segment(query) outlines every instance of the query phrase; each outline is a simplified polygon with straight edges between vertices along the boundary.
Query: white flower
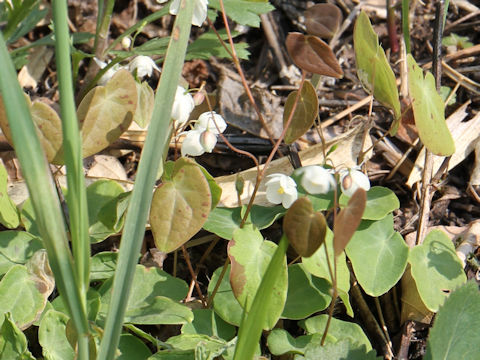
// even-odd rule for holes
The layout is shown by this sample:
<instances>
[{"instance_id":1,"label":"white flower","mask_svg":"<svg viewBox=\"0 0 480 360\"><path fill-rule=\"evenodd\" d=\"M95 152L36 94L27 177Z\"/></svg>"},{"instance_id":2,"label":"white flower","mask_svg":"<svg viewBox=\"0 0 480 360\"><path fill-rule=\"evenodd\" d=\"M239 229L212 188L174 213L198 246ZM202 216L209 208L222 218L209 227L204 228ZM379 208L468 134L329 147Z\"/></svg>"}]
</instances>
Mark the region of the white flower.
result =
<instances>
[{"instance_id":1,"label":"white flower","mask_svg":"<svg viewBox=\"0 0 480 360\"><path fill-rule=\"evenodd\" d=\"M266 196L268 201L275 204L282 204L285 208L289 208L292 204L297 198L297 194L296 185L295 181L290 177L286 175L277 173L266 176L270 179L266 183Z\"/></svg>"},{"instance_id":2,"label":"white flower","mask_svg":"<svg viewBox=\"0 0 480 360\"><path fill-rule=\"evenodd\" d=\"M99 78L98 85L104 86L113 76L116 72L124 67L119 64L115 64L104 73L100 79ZM101 69L105 68L108 64L94 57L93 59L99 67Z\"/></svg>"},{"instance_id":3,"label":"white flower","mask_svg":"<svg viewBox=\"0 0 480 360\"><path fill-rule=\"evenodd\" d=\"M189 119L191 111L193 110L195 106L193 98L190 93L187 92L182 86L178 86L176 92L175 98L172 110L171 118L176 121L176 126L182 125Z\"/></svg>"},{"instance_id":4,"label":"white flower","mask_svg":"<svg viewBox=\"0 0 480 360\"><path fill-rule=\"evenodd\" d=\"M350 170L345 170L341 172L340 180L341 190L346 196L351 197L359 187L367 191L370 189L370 182L367 176L362 172L358 170L354 169L348 169Z\"/></svg>"},{"instance_id":5,"label":"white flower","mask_svg":"<svg viewBox=\"0 0 480 360\"><path fill-rule=\"evenodd\" d=\"M183 156L189 155L192 156L197 156L201 155L205 152L212 152L217 142L217 136L219 133L223 133L227 126L225 121L222 116L213 112L207 112L200 115L199 119L195 123L194 128L186 133L185 139L183 140L181 152ZM215 122L219 128L215 127Z\"/></svg>"},{"instance_id":6,"label":"white flower","mask_svg":"<svg viewBox=\"0 0 480 360\"><path fill-rule=\"evenodd\" d=\"M226 129L227 125L222 116L213 111L209 111L201 114L195 124L194 129L200 129L207 130L215 134L223 133Z\"/></svg>"},{"instance_id":7,"label":"white flower","mask_svg":"<svg viewBox=\"0 0 480 360\"><path fill-rule=\"evenodd\" d=\"M153 60L147 56L139 55L134 58L128 65L129 71L133 73L136 69L136 71L138 78L143 78L146 76L150 77L152 74L154 69L160 72L160 70Z\"/></svg>"},{"instance_id":8,"label":"white flower","mask_svg":"<svg viewBox=\"0 0 480 360\"><path fill-rule=\"evenodd\" d=\"M314 165L312 166L306 166L302 168L300 173L302 174L301 183L302 187L310 194L326 194L336 187L336 182L334 176L328 170L321 166Z\"/></svg>"},{"instance_id":9,"label":"white flower","mask_svg":"<svg viewBox=\"0 0 480 360\"><path fill-rule=\"evenodd\" d=\"M188 0L191 1L195 1L194 10L192 20L192 25L199 26L197 27L201 27L206 18L207 14L207 10L208 0ZM173 15L177 15L180 5L181 0L174 0L171 5L169 11Z\"/></svg>"}]
</instances>

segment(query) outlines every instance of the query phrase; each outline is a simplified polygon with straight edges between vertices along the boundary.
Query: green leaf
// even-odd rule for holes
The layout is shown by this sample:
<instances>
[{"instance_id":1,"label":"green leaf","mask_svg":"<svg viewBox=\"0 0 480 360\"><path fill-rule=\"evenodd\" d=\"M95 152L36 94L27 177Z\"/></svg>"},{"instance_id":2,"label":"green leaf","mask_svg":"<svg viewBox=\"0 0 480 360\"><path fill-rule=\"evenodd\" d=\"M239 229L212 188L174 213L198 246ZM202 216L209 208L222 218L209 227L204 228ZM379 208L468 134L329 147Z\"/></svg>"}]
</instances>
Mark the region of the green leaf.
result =
<instances>
[{"instance_id":1,"label":"green leaf","mask_svg":"<svg viewBox=\"0 0 480 360\"><path fill-rule=\"evenodd\" d=\"M437 93L435 85L435 79L431 73L427 72L424 79L423 71L417 64L413 57L407 54L408 74L408 82L410 97L411 97L415 122L421 140L428 150L437 155L442 156L447 156L452 155L455 151L455 144L450 132L446 124L444 110L444 104L441 96Z\"/></svg>"},{"instance_id":2,"label":"green leaf","mask_svg":"<svg viewBox=\"0 0 480 360\"><path fill-rule=\"evenodd\" d=\"M214 31L208 31L200 36L189 45L187 51L186 60L200 59L209 60L212 56L218 58L226 58L231 59L229 54L222 45ZM244 42L237 43L234 43L236 53L239 59L247 60L250 54L251 53L247 50L248 44ZM228 37L225 29L217 31L222 40L226 41ZM232 38L234 38L240 34L232 31ZM227 44L229 51L231 47Z\"/></svg>"},{"instance_id":3,"label":"green leaf","mask_svg":"<svg viewBox=\"0 0 480 360\"><path fill-rule=\"evenodd\" d=\"M193 320L193 315L189 309L178 303L181 300L187 295L188 287L184 281L173 277L159 268L147 268L141 265L137 265L132 287L132 296L129 298L125 316L125 322L149 324L155 323L160 324L164 323L169 324L182 324ZM105 318L111 298L111 291L113 279L109 279L100 287L99 292L101 296L101 304L98 316L100 323Z\"/></svg>"},{"instance_id":4,"label":"green leaf","mask_svg":"<svg viewBox=\"0 0 480 360\"><path fill-rule=\"evenodd\" d=\"M367 351L372 349L370 342L360 326L358 324L341 320L340 319L332 318L326 339L327 343L336 343L339 341L347 339L353 343L357 343L359 346L363 346ZM328 314L323 314L300 321L299 326L306 330L307 334L324 334L325 329L328 318Z\"/></svg>"},{"instance_id":5,"label":"green leaf","mask_svg":"<svg viewBox=\"0 0 480 360\"><path fill-rule=\"evenodd\" d=\"M14 265L5 275L0 282L0 314L10 312L14 321L21 330L26 329L35 321L39 318L47 302L47 299L53 290L53 276L50 272L51 280L51 284L47 284L45 279L48 275L44 273L42 274L38 267L42 265L37 262L42 260L37 257L32 261L32 266L36 268L35 273L30 272L25 265ZM43 261L47 260L45 255Z\"/></svg>"},{"instance_id":6,"label":"green leaf","mask_svg":"<svg viewBox=\"0 0 480 360\"><path fill-rule=\"evenodd\" d=\"M27 343L27 339L24 333L17 327L15 323L12 319L10 313L6 313L4 318L0 330L0 358L3 359L34 360L35 359L32 355L28 349ZM3 314L1 317L3 318Z\"/></svg>"},{"instance_id":7,"label":"green leaf","mask_svg":"<svg viewBox=\"0 0 480 360\"><path fill-rule=\"evenodd\" d=\"M374 95L375 99L385 106L393 110L395 119L390 131L393 136L396 133L401 116L401 110L395 76L390 66L383 50L378 41L378 37L373 29L366 13L362 11L359 15L355 24L354 33L354 44L358 78L367 92Z\"/></svg>"},{"instance_id":8,"label":"green leaf","mask_svg":"<svg viewBox=\"0 0 480 360\"><path fill-rule=\"evenodd\" d=\"M285 135L284 140L286 144L291 144L294 142L307 132L312 126L318 114L318 99L315 87L309 81L305 81L301 90L298 102L289 127ZM298 92L299 91L292 91L288 96L284 106L283 121L284 128L291 115L292 111Z\"/></svg>"},{"instance_id":9,"label":"green leaf","mask_svg":"<svg viewBox=\"0 0 480 360\"><path fill-rule=\"evenodd\" d=\"M122 334L120 337L119 345L118 347L121 354L114 359L118 360L145 360L152 355L152 354L147 345L138 338L130 334Z\"/></svg>"},{"instance_id":10,"label":"green leaf","mask_svg":"<svg viewBox=\"0 0 480 360\"><path fill-rule=\"evenodd\" d=\"M221 199L222 189L216 182L213 176L202 166L198 164L196 165L201 169L203 174L207 180L212 198L211 210L212 210L216 207L220 200Z\"/></svg>"},{"instance_id":11,"label":"green leaf","mask_svg":"<svg viewBox=\"0 0 480 360\"><path fill-rule=\"evenodd\" d=\"M223 320L232 325L239 326L241 322L243 309L238 301L235 297L229 280L230 274L230 266L229 264L213 301L213 306L215 311ZM216 269L208 286L208 293L210 297L219 279L219 277L222 271L222 268Z\"/></svg>"},{"instance_id":12,"label":"green leaf","mask_svg":"<svg viewBox=\"0 0 480 360\"><path fill-rule=\"evenodd\" d=\"M117 262L118 254L117 252L101 252L96 254L91 258L90 263L90 280L93 281L99 280L103 280L113 277Z\"/></svg>"},{"instance_id":13,"label":"green leaf","mask_svg":"<svg viewBox=\"0 0 480 360\"><path fill-rule=\"evenodd\" d=\"M353 343L349 340L341 340L335 343L329 343L322 346L319 344L310 344L306 347L305 354L305 359L318 359L341 360L347 359L350 360L376 360L381 358L377 357L374 350L370 351L366 350L364 345L360 346L356 343Z\"/></svg>"},{"instance_id":14,"label":"green leaf","mask_svg":"<svg viewBox=\"0 0 480 360\"><path fill-rule=\"evenodd\" d=\"M149 357L148 360L196 360L195 357L195 352L192 350L162 350Z\"/></svg>"},{"instance_id":15,"label":"green leaf","mask_svg":"<svg viewBox=\"0 0 480 360\"><path fill-rule=\"evenodd\" d=\"M270 261L277 247L276 244L270 241L264 241L260 231L256 230L252 225L245 225L244 227L235 231L233 238L228 245L228 254L231 264L230 281L234 293L240 304L248 311L249 311L258 288ZM263 326L264 330L273 328L280 317L284 307L288 288L288 284L286 260L284 260L284 265L279 273L277 273L273 290L275 294L270 303L269 311L267 315L266 322Z\"/></svg>"},{"instance_id":16,"label":"green leaf","mask_svg":"<svg viewBox=\"0 0 480 360\"><path fill-rule=\"evenodd\" d=\"M313 337L317 337L316 341L321 341L321 335L317 334L311 335L305 335L295 338L291 335L286 330L282 329L273 329L270 333L267 338L267 344L269 349L272 354L277 356L289 353L298 354L304 354L305 349L307 345L311 342Z\"/></svg>"},{"instance_id":17,"label":"green leaf","mask_svg":"<svg viewBox=\"0 0 480 360\"><path fill-rule=\"evenodd\" d=\"M302 263L305 269L313 275L317 277L325 279L332 284L332 280L328 268L325 250L322 245L311 257L302 257ZM353 311L349 302L348 293L350 289L350 272L346 263L346 257L344 252L337 257L337 287L340 293L340 296L348 310L347 313L351 316L353 316ZM326 245L328 251L330 263L333 264L334 259L333 242L333 234L331 230L327 228L327 232L324 245Z\"/></svg>"},{"instance_id":18,"label":"green leaf","mask_svg":"<svg viewBox=\"0 0 480 360\"><path fill-rule=\"evenodd\" d=\"M313 276L305 270L303 264L293 264L288 267L288 291L285 306L282 315L283 318L299 320L307 317L316 312L326 309L330 303L331 299L330 291L331 287L329 282L325 279L317 278Z\"/></svg>"},{"instance_id":19,"label":"green leaf","mask_svg":"<svg viewBox=\"0 0 480 360\"><path fill-rule=\"evenodd\" d=\"M111 226L106 226L109 225L114 224L117 217L115 211L111 211L111 208L105 211L104 207L124 192L123 188L116 181L103 179L95 182L88 186L86 190L88 207L88 220L90 225L89 230L90 238L92 243L97 243L104 240L109 236L117 232Z\"/></svg>"},{"instance_id":20,"label":"green leaf","mask_svg":"<svg viewBox=\"0 0 480 360\"><path fill-rule=\"evenodd\" d=\"M478 348L473 345L478 343L478 333L477 331L480 327L480 294L478 290L478 286L473 280L458 288L446 299L444 304L439 310L435 319L434 324L429 333L427 345L427 351L425 355L425 360L440 359L454 359L473 360L478 359Z\"/></svg>"},{"instance_id":21,"label":"green leaf","mask_svg":"<svg viewBox=\"0 0 480 360\"><path fill-rule=\"evenodd\" d=\"M234 21L242 25L245 25L253 27L259 27L260 23L260 19L259 15L272 11L275 8L267 2L254 2L243 0L225 0L223 1L226 14ZM213 8L221 12L221 9L219 0L211 0L208 5Z\"/></svg>"},{"instance_id":22,"label":"green leaf","mask_svg":"<svg viewBox=\"0 0 480 360\"><path fill-rule=\"evenodd\" d=\"M381 220L388 214L399 208L400 204L397 197L393 191L385 187L377 186L373 186L367 193L367 200L365 210L362 216L362 219L367 220ZM342 193L339 199L339 204L345 207L348 202L349 198Z\"/></svg>"},{"instance_id":23,"label":"green leaf","mask_svg":"<svg viewBox=\"0 0 480 360\"><path fill-rule=\"evenodd\" d=\"M107 147L121 136L128 128L133 119L137 106L137 92L136 83L131 74L126 70L119 70L115 74L107 83L105 86L98 86L91 90L82 100L77 111L77 116L81 126L83 157L87 157L96 153Z\"/></svg>"},{"instance_id":24,"label":"green leaf","mask_svg":"<svg viewBox=\"0 0 480 360\"><path fill-rule=\"evenodd\" d=\"M423 243L411 249L408 260L411 266L411 272L416 284L418 291L423 302L430 311L436 312L448 297L449 293L466 281L466 276L463 270L463 266L456 254L454 246L452 242L445 233L439 230L432 230L426 237Z\"/></svg>"},{"instance_id":25,"label":"green leaf","mask_svg":"<svg viewBox=\"0 0 480 360\"><path fill-rule=\"evenodd\" d=\"M347 255L351 261L356 278L366 293L372 296L379 296L385 293L395 285L401 277L405 270L407 263L409 249L402 237L393 227L393 215L389 214L382 220L374 221L364 220L356 231L346 249Z\"/></svg>"},{"instance_id":26,"label":"green leaf","mask_svg":"<svg viewBox=\"0 0 480 360\"><path fill-rule=\"evenodd\" d=\"M66 333L67 324L69 320L69 317L63 313L55 310L49 310L44 316L40 323L38 332L39 342L42 347L42 353L46 360L73 360L75 357L75 352L67 338Z\"/></svg>"},{"instance_id":27,"label":"green leaf","mask_svg":"<svg viewBox=\"0 0 480 360\"><path fill-rule=\"evenodd\" d=\"M5 274L14 264L25 264L33 255L38 250L43 249L43 242L38 238L26 232L20 231L2 231L0 234L0 275Z\"/></svg>"},{"instance_id":28,"label":"green leaf","mask_svg":"<svg viewBox=\"0 0 480 360\"><path fill-rule=\"evenodd\" d=\"M16 206L13 201L9 198L7 191L7 185L8 175L6 170L2 163L0 166L0 223L7 228L12 229L16 228L20 225L19 213Z\"/></svg>"},{"instance_id":29,"label":"green leaf","mask_svg":"<svg viewBox=\"0 0 480 360\"><path fill-rule=\"evenodd\" d=\"M176 349L183 350L198 350L199 347L208 354L208 360L213 359L223 354L227 349L228 345L226 341L222 339L213 338L206 335L194 334L184 334L170 337L166 342L166 343L172 346ZM195 360L199 357L195 356Z\"/></svg>"},{"instance_id":30,"label":"green leaf","mask_svg":"<svg viewBox=\"0 0 480 360\"><path fill-rule=\"evenodd\" d=\"M236 330L234 327L223 320L211 309L194 309L193 312L194 316L194 320L190 323L183 325L181 330L182 334L200 334L223 339L229 341L235 336Z\"/></svg>"},{"instance_id":31,"label":"green leaf","mask_svg":"<svg viewBox=\"0 0 480 360\"><path fill-rule=\"evenodd\" d=\"M173 251L181 246L200 230L206 221L211 209L212 198L208 182L202 171L193 160L182 158L176 161L172 181L163 182L156 190L153 196L152 204L150 214L150 222L156 246L159 250L167 253Z\"/></svg>"},{"instance_id":32,"label":"green leaf","mask_svg":"<svg viewBox=\"0 0 480 360\"><path fill-rule=\"evenodd\" d=\"M448 36L443 38L442 41L442 45L447 46L454 46L458 48L459 49L465 49L473 46L473 43L468 40L470 39L466 36L461 36L454 33L452 33Z\"/></svg>"},{"instance_id":33,"label":"green leaf","mask_svg":"<svg viewBox=\"0 0 480 360\"><path fill-rule=\"evenodd\" d=\"M209 217L203 227L204 229L217 235L227 240L232 240L234 231L239 228L242 218L242 214L245 208L239 207L233 208L217 207L211 211ZM281 206L268 207L257 205L253 205L250 213L248 222L252 223L260 230L267 228L276 220L285 214L286 209Z\"/></svg>"}]
</instances>

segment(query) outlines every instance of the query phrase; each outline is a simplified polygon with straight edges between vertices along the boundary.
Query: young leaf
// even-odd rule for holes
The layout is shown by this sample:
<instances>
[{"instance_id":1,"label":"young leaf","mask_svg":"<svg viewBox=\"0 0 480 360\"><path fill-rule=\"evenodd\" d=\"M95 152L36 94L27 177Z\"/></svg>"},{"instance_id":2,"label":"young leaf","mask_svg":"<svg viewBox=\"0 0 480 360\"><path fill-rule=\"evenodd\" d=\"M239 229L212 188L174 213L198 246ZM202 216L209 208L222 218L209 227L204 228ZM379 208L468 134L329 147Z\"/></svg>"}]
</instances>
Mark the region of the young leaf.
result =
<instances>
[{"instance_id":1,"label":"young leaf","mask_svg":"<svg viewBox=\"0 0 480 360\"><path fill-rule=\"evenodd\" d=\"M362 11L356 20L354 31L354 45L358 77L367 92L374 95L377 101L393 110L394 114L395 120L391 127L390 132L393 136L396 133L401 116L401 110L395 76L390 66L383 50L379 44L377 35L373 29L366 13Z\"/></svg>"},{"instance_id":2,"label":"young leaf","mask_svg":"<svg viewBox=\"0 0 480 360\"><path fill-rule=\"evenodd\" d=\"M334 224L334 250L335 256L339 256L343 251L352 237L360 223L366 204L366 193L364 189L359 188L353 195L348 202L347 207L341 210L338 215Z\"/></svg>"},{"instance_id":3,"label":"young leaf","mask_svg":"<svg viewBox=\"0 0 480 360\"><path fill-rule=\"evenodd\" d=\"M27 339L25 335L16 325L10 313L6 313L5 315L1 314L0 317L2 323L0 329L0 358L5 359L12 359L31 360L35 359L28 349Z\"/></svg>"},{"instance_id":4,"label":"young leaf","mask_svg":"<svg viewBox=\"0 0 480 360\"><path fill-rule=\"evenodd\" d=\"M228 253L231 263L230 281L235 296L247 312L249 311L266 270L277 247L275 243L263 240L262 234L251 225L245 225L244 227L235 231L233 239L228 243ZM271 299L269 311L266 317L266 322L262 325L264 329L270 329L274 327L283 311L287 293L288 285L286 259L284 259L284 264L276 275L273 290L275 296Z\"/></svg>"},{"instance_id":5,"label":"young leaf","mask_svg":"<svg viewBox=\"0 0 480 360\"><path fill-rule=\"evenodd\" d=\"M416 126L421 140L428 150L437 155L442 156L447 156L452 155L455 151L455 144L446 124L444 112L444 104L442 99L436 90L434 77L429 71L424 78L422 69L417 64L413 57L407 54L408 74L408 82L410 97L411 97Z\"/></svg>"},{"instance_id":6,"label":"young leaf","mask_svg":"<svg viewBox=\"0 0 480 360\"><path fill-rule=\"evenodd\" d=\"M422 244L417 246L410 250L410 254L408 260L411 266L411 273L417 286L418 291L423 302L430 311L436 312L448 297L449 293L466 281L466 277L461 262L456 254L453 244L446 234L439 230L432 230L427 236Z\"/></svg>"},{"instance_id":7,"label":"young leaf","mask_svg":"<svg viewBox=\"0 0 480 360\"><path fill-rule=\"evenodd\" d=\"M160 185L156 190L153 196L152 204L150 214L150 221L156 246L159 250L167 253L173 251L182 245L201 229L207 219L211 209L212 198L208 182L199 166L192 160L185 158L180 158L175 164L172 181L168 181Z\"/></svg>"},{"instance_id":8,"label":"young leaf","mask_svg":"<svg viewBox=\"0 0 480 360\"><path fill-rule=\"evenodd\" d=\"M408 247L400 234L394 231L393 224L393 215L389 214L383 219L376 221L363 221L353 235L346 248L346 252L352 263L354 272L359 283L368 295L375 296L380 296L389 290L398 282L405 270L407 264L408 254Z\"/></svg>"},{"instance_id":9,"label":"young leaf","mask_svg":"<svg viewBox=\"0 0 480 360\"><path fill-rule=\"evenodd\" d=\"M341 10L335 5L328 3L323 3L319 4L316 4L308 8L304 13L306 30L309 34L324 38L332 38L339 28L342 22L343 18Z\"/></svg>"},{"instance_id":10,"label":"young leaf","mask_svg":"<svg viewBox=\"0 0 480 360\"><path fill-rule=\"evenodd\" d=\"M326 233L326 222L324 216L319 212L314 212L312 204L308 198L302 197L293 203L285 215L283 225L283 229L290 243L298 254L303 257L309 257L313 255L322 244L324 242Z\"/></svg>"},{"instance_id":11,"label":"young leaf","mask_svg":"<svg viewBox=\"0 0 480 360\"><path fill-rule=\"evenodd\" d=\"M96 153L104 149L117 139L128 127L132 121L137 107L138 98L137 93L136 83L131 74L126 70L119 70L115 74L108 82L105 86L98 86L91 90L84 98L80 104L77 111L77 116L80 123L83 143L83 156L87 157Z\"/></svg>"},{"instance_id":12,"label":"young leaf","mask_svg":"<svg viewBox=\"0 0 480 360\"><path fill-rule=\"evenodd\" d=\"M477 309L480 309L480 295L477 284L472 280L466 284L456 289L446 300L444 304L439 310L429 334L425 359L429 360L436 359L466 359L473 360L478 358L478 348L472 345L478 343L478 332L473 329L480 329L480 314Z\"/></svg>"},{"instance_id":13,"label":"young leaf","mask_svg":"<svg viewBox=\"0 0 480 360\"><path fill-rule=\"evenodd\" d=\"M301 91L299 99L293 115L291 123L285 135L284 140L286 144L291 144L307 132L312 126L318 114L318 99L315 88L313 86L309 81L305 81ZM288 96L284 108L283 121L284 127L288 120L296 99L298 91L293 91Z\"/></svg>"},{"instance_id":14,"label":"young leaf","mask_svg":"<svg viewBox=\"0 0 480 360\"><path fill-rule=\"evenodd\" d=\"M296 66L306 71L317 74L339 78L343 77L343 72L333 52L327 43L315 36L309 35L304 35L300 33L294 32L288 34L286 41L286 46L289 54Z\"/></svg>"}]
</instances>

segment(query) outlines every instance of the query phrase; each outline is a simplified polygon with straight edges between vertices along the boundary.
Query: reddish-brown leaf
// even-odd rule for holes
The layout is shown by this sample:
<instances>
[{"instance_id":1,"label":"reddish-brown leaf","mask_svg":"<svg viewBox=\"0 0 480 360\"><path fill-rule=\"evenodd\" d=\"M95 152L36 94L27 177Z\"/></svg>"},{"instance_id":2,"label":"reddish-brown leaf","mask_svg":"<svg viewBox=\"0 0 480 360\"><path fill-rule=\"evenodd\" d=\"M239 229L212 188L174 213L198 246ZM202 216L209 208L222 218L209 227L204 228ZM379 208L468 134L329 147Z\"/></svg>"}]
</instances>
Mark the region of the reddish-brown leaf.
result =
<instances>
[{"instance_id":1,"label":"reddish-brown leaf","mask_svg":"<svg viewBox=\"0 0 480 360\"><path fill-rule=\"evenodd\" d=\"M295 33L289 33L286 40L286 45L288 52L296 66L306 71L318 74L339 78L343 77L343 72L334 54L329 45L316 36L303 34L294 32Z\"/></svg>"},{"instance_id":2,"label":"reddish-brown leaf","mask_svg":"<svg viewBox=\"0 0 480 360\"><path fill-rule=\"evenodd\" d=\"M306 29L309 34L324 38L331 38L338 30L342 22L343 18L341 11L337 6L327 3L320 3L322 4L317 4L307 9L304 14L305 16L305 21Z\"/></svg>"},{"instance_id":3,"label":"reddish-brown leaf","mask_svg":"<svg viewBox=\"0 0 480 360\"><path fill-rule=\"evenodd\" d=\"M334 225L334 248L335 256L340 255L343 251L352 237L359 225L366 205L366 199L367 199L365 190L359 188L353 195L348 202L347 206L341 210L336 219Z\"/></svg>"}]
</instances>

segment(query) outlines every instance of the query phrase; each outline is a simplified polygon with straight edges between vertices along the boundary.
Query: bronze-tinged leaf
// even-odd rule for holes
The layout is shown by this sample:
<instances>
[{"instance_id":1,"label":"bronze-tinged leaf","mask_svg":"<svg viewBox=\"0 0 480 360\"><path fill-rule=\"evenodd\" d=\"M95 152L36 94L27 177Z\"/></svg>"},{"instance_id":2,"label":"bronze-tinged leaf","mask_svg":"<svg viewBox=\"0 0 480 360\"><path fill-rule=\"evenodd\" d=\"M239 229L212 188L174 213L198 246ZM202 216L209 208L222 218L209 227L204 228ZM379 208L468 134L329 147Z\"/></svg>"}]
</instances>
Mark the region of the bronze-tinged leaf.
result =
<instances>
[{"instance_id":1,"label":"bronze-tinged leaf","mask_svg":"<svg viewBox=\"0 0 480 360\"><path fill-rule=\"evenodd\" d=\"M119 70L115 74L107 83L105 86L98 86L91 90L84 98L80 104L77 111L77 116L81 126L83 153L83 158L97 153L107 147L121 136L122 133L127 130L132 120L136 110L138 100L136 82L130 73L126 70Z\"/></svg>"},{"instance_id":2,"label":"bronze-tinged leaf","mask_svg":"<svg viewBox=\"0 0 480 360\"><path fill-rule=\"evenodd\" d=\"M365 190L359 188L352 196L348 202L347 206L343 209L340 212L336 218L334 225L334 248L335 256L340 255L343 251L352 237L361 222L362 216L365 209L367 197Z\"/></svg>"},{"instance_id":3,"label":"bronze-tinged leaf","mask_svg":"<svg viewBox=\"0 0 480 360\"><path fill-rule=\"evenodd\" d=\"M285 215L283 223L283 229L291 245L300 256L305 257L311 257L323 243L325 239L327 226L323 214L314 211L311 201L306 197L301 197L294 202Z\"/></svg>"},{"instance_id":4,"label":"bronze-tinged leaf","mask_svg":"<svg viewBox=\"0 0 480 360\"><path fill-rule=\"evenodd\" d=\"M284 140L286 144L290 144L294 142L303 135L311 128L318 113L318 99L316 91L312 84L308 81L305 81L300 94L299 100L294 112L291 123L285 135ZM284 127L288 120L296 99L298 91L294 91L289 94L284 107L283 121Z\"/></svg>"},{"instance_id":5,"label":"bronze-tinged leaf","mask_svg":"<svg viewBox=\"0 0 480 360\"><path fill-rule=\"evenodd\" d=\"M305 35L295 32L293 33L289 33L286 40L286 45L288 52L296 66L306 71L318 74L339 78L343 77L343 72L333 52L327 43L315 36L309 35Z\"/></svg>"},{"instance_id":6,"label":"bronze-tinged leaf","mask_svg":"<svg viewBox=\"0 0 480 360\"><path fill-rule=\"evenodd\" d=\"M305 17L305 23L306 29L309 34L328 39L333 37L338 30L342 22L343 18L341 10L335 5L327 3L321 3L308 8L304 13Z\"/></svg>"}]
</instances>

